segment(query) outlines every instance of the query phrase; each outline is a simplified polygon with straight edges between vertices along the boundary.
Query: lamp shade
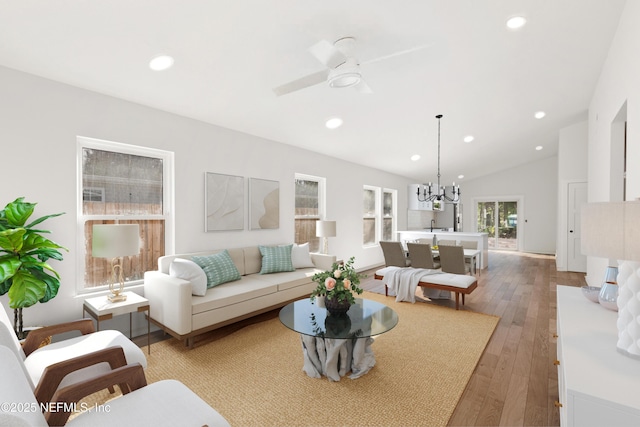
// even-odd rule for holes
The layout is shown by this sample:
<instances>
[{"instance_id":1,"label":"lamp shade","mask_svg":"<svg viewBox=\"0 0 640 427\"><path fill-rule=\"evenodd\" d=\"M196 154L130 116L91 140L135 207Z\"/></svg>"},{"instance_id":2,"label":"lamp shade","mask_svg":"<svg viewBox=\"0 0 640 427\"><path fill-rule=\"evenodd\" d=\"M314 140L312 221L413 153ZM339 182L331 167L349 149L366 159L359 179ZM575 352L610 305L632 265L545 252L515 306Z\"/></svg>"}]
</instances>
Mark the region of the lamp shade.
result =
<instances>
[{"instance_id":1,"label":"lamp shade","mask_svg":"<svg viewBox=\"0 0 640 427\"><path fill-rule=\"evenodd\" d=\"M316 237L336 237L336 221L324 221L316 221Z\"/></svg>"},{"instance_id":2,"label":"lamp shade","mask_svg":"<svg viewBox=\"0 0 640 427\"><path fill-rule=\"evenodd\" d=\"M114 258L123 256L138 255L140 249L139 224L97 224L93 225L92 248L92 256L103 258Z\"/></svg>"},{"instance_id":3,"label":"lamp shade","mask_svg":"<svg viewBox=\"0 0 640 427\"><path fill-rule=\"evenodd\" d=\"M640 201L628 201L626 202L607 202L589 203L582 206L581 215L581 249L583 254L619 260L627 260L640 261Z\"/></svg>"}]
</instances>

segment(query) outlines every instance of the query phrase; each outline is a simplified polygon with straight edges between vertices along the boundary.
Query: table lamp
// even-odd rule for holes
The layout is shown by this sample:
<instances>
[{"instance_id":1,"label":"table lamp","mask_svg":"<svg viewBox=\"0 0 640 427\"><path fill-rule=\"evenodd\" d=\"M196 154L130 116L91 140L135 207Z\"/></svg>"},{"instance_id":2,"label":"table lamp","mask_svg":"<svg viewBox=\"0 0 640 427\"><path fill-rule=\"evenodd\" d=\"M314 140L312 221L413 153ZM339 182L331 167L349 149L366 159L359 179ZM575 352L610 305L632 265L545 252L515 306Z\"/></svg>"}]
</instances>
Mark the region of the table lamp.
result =
<instances>
[{"instance_id":1,"label":"table lamp","mask_svg":"<svg viewBox=\"0 0 640 427\"><path fill-rule=\"evenodd\" d=\"M124 286L124 281L122 269L122 257L134 255L138 255L140 250L139 224L98 224L93 225L92 248L92 256L102 258L112 258L112 279L110 282L109 287L111 294L108 298L111 302L125 301L127 296L123 294Z\"/></svg>"},{"instance_id":2,"label":"table lamp","mask_svg":"<svg viewBox=\"0 0 640 427\"><path fill-rule=\"evenodd\" d=\"M625 202L610 202L590 203L583 205L581 212L581 246L583 254L618 260L619 266L619 272L617 278L618 288L618 318L617 322L618 334L617 348L620 353L640 360L640 299L640 232L640 201L627 201Z\"/></svg>"},{"instance_id":3,"label":"table lamp","mask_svg":"<svg viewBox=\"0 0 640 427\"><path fill-rule=\"evenodd\" d=\"M323 254L328 254L328 237L336 237L336 221L318 220L320 221L316 221L316 236L323 238Z\"/></svg>"}]
</instances>

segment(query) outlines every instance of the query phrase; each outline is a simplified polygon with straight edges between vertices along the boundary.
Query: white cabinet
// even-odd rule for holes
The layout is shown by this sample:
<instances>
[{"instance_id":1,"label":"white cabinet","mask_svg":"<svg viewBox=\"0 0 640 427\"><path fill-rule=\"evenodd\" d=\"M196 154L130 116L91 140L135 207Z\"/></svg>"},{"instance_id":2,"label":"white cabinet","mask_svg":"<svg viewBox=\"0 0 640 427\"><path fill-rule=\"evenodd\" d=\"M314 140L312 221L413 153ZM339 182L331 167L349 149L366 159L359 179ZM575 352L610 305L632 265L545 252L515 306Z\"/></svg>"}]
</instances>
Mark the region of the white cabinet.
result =
<instances>
[{"instance_id":1,"label":"white cabinet","mask_svg":"<svg viewBox=\"0 0 640 427\"><path fill-rule=\"evenodd\" d=\"M423 184L409 184L408 187L408 210L425 210L432 211L430 210L443 211L445 208L445 203L442 201L425 201L421 202L418 200L417 193L419 187L421 196L423 198Z\"/></svg>"},{"instance_id":2,"label":"white cabinet","mask_svg":"<svg viewBox=\"0 0 640 427\"><path fill-rule=\"evenodd\" d=\"M558 379L561 426L581 427L596 426L640 426L640 360L632 359L617 352L616 347L617 338L616 313L586 299L578 287L557 286L557 336Z\"/></svg>"},{"instance_id":3,"label":"white cabinet","mask_svg":"<svg viewBox=\"0 0 640 427\"><path fill-rule=\"evenodd\" d=\"M411 210L429 210L429 211L433 210L432 202L419 202L417 195L418 188L420 188L422 194L422 184L409 184L408 187L408 209Z\"/></svg>"}]
</instances>

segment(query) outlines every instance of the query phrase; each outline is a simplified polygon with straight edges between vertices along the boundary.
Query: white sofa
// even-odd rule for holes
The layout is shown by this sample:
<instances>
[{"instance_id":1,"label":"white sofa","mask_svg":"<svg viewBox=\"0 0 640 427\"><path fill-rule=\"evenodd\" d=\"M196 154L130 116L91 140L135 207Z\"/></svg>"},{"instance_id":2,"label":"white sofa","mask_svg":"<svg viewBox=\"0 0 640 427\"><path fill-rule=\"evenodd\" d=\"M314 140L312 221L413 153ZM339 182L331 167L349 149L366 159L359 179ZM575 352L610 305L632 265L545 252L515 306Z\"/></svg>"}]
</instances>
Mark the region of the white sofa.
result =
<instances>
[{"instance_id":1,"label":"white sofa","mask_svg":"<svg viewBox=\"0 0 640 427\"><path fill-rule=\"evenodd\" d=\"M178 258L190 260L195 256L206 256L223 252L224 249L188 254L180 254L160 257L158 261L158 271L147 271L144 277L144 295L149 300L151 321L166 332L179 339L184 340L189 347L193 346L195 337L201 334L235 322L285 305L294 300L309 296L316 285L312 280L312 276L317 272L330 269L336 258L335 256L313 253L306 255L307 261L297 265L309 265L292 271L260 274L262 266L262 255L258 246L240 248L226 249L242 278L209 288L203 296L192 295L193 287L191 281L171 274L171 264Z\"/></svg>"}]
</instances>

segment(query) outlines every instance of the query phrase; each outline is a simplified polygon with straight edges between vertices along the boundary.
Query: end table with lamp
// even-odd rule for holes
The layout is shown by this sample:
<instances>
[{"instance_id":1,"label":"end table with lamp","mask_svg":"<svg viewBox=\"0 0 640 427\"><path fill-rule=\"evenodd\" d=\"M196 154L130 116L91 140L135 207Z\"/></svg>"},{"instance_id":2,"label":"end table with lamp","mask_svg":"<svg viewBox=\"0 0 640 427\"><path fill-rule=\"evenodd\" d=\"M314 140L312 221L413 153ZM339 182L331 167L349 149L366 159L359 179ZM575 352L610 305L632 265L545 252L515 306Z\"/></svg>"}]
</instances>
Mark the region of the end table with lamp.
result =
<instances>
[{"instance_id":1,"label":"end table with lamp","mask_svg":"<svg viewBox=\"0 0 640 427\"><path fill-rule=\"evenodd\" d=\"M97 330L100 330L100 322L106 320L111 319L115 316L129 313L129 321L130 331L129 338L132 338L132 314L135 312L147 312L147 340L148 354L150 354L150 308L149 301L145 298L133 292L124 292L125 300L114 302L110 301L107 296L103 296L86 299L83 304L83 319L86 312L97 321Z\"/></svg>"}]
</instances>

